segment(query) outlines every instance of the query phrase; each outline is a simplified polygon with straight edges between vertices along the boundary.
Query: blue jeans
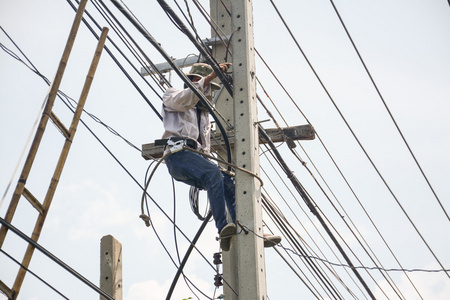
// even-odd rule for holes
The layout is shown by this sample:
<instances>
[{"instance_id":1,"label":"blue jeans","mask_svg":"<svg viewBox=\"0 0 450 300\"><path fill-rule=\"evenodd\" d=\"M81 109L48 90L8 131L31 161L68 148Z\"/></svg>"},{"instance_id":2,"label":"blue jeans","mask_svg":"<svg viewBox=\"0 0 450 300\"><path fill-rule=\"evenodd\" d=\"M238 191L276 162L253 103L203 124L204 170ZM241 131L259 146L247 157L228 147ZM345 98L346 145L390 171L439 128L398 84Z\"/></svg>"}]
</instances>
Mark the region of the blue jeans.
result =
<instances>
[{"instance_id":1,"label":"blue jeans","mask_svg":"<svg viewBox=\"0 0 450 300\"><path fill-rule=\"evenodd\" d=\"M208 197L215 223L219 233L224 226L228 223L225 205L234 223L236 219L235 204L235 185L233 179L228 175L221 172L217 165L214 164L199 154L186 150L182 150L168 156L165 160L169 172L174 179L207 191Z\"/></svg>"}]
</instances>

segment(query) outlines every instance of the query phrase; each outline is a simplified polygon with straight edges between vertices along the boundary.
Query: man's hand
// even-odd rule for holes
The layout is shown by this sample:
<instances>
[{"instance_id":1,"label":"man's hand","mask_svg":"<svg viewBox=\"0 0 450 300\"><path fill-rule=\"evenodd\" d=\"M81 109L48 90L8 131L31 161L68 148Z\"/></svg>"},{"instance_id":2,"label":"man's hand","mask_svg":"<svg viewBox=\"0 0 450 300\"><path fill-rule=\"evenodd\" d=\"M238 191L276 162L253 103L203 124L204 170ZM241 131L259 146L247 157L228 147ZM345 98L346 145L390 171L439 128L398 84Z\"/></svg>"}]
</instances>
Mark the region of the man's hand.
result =
<instances>
[{"instance_id":1,"label":"man's hand","mask_svg":"<svg viewBox=\"0 0 450 300\"><path fill-rule=\"evenodd\" d=\"M232 63L221 63L220 62L219 67L223 73L227 72L230 65L231 67ZM217 74L214 72L212 72L212 73L205 77L205 84L209 84L213 79L217 77Z\"/></svg>"},{"instance_id":2,"label":"man's hand","mask_svg":"<svg viewBox=\"0 0 450 300\"><path fill-rule=\"evenodd\" d=\"M220 63L219 66L223 73L227 72L229 67L230 66L233 64L229 63Z\"/></svg>"}]
</instances>

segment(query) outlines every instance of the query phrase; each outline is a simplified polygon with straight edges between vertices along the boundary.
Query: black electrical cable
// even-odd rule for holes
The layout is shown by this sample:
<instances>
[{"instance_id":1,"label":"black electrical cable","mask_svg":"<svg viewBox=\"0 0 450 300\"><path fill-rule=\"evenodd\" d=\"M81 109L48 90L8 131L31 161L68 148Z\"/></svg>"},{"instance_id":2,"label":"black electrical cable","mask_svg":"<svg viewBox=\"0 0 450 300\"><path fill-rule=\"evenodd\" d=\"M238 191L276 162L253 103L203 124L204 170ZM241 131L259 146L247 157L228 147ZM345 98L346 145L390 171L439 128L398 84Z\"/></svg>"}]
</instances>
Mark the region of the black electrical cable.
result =
<instances>
[{"instance_id":1,"label":"black electrical cable","mask_svg":"<svg viewBox=\"0 0 450 300\"><path fill-rule=\"evenodd\" d=\"M198 97L200 102L207 108L209 112L216 122L219 129L222 134L227 151L227 160L231 163L231 149L229 141L225 130L223 126L215 114L211 106L205 96L200 92L180 69L176 64L174 64L171 58L154 38L150 34L147 30L140 25L133 17L132 15L127 12L117 0L111 0L113 3L124 15L136 28L156 49L165 59L177 74L183 81L194 93ZM215 72L219 76L223 76L222 72L219 70ZM230 88L232 87L224 83L224 85ZM232 95L232 91L230 94Z\"/></svg>"},{"instance_id":2,"label":"black electrical cable","mask_svg":"<svg viewBox=\"0 0 450 300\"><path fill-rule=\"evenodd\" d=\"M82 123L88 130L99 142L108 152L125 171L135 182L136 183L143 189L143 188L138 182L129 172L123 165L101 141L86 124L83 120L80 120ZM182 232L180 228L176 227L182 234L191 244L191 249L195 248L195 247L186 235ZM163 212L170 221L170 218L152 198L152 200L157 207ZM58 93L58 97L66 104L70 110L72 106L68 103L65 102ZM36 70L33 70L36 74L40 75L42 78L47 79ZM201 252L199 252L201 256L205 259L205 261L209 263L209 261L205 258ZM92 28L86 23L86 25L90 28L92 32L96 35L92 30ZM110 54L116 62L117 64L117 61L111 53ZM50 83L48 82L50 81L46 80L47 84ZM73 7L72 3L68 3ZM209 265L213 268L214 268L211 264ZM83 19L84 23L86 21ZM119 63L119 67L121 67ZM197 251L199 251L198 248Z\"/></svg>"},{"instance_id":3,"label":"black electrical cable","mask_svg":"<svg viewBox=\"0 0 450 300\"><path fill-rule=\"evenodd\" d=\"M171 220L172 224L178 229L191 244L183 260L182 265L178 267L159 237L153 225L152 227L160 242L163 246L172 261L178 269L173 284L173 288L171 287L172 292L169 290L170 295L173 291L174 286L175 288L174 282L176 282L181 274L185 264L190 254L195 246L196 241L197 241L205 227L212 215L210 210L207 216L206 216L204 221L197 233L195 238L195 242L188 239L181 230L177 227L175 221ZM157 206L166 216L170 221L170 218L156 203L148 194L147 189L153 174L154 174L155 170L154 170L150 176L148 180L146 180L145 187L141 187L146 195L150 197ZM224 281L236 295L236 293L230 285L225 281ZM147 206L147 214L149 215L148 204ZM202 257L207 261L205 257L199 252ZM155 167L155 169L159 166L159 162ZM215 267L210 264L213 268ZM202 292L203 295L207 296ZM197 290L201 292L198 288ZM142 209L143 211L143 206Z\"/></svg>"},{"instance_id":4,"label":"black electrical cable","mask_svg":"<svg viewBox=\"0 0 450 300\"><path fill-rule=\"evenodd\" d=\"M329 151L318 132L315 132L317 137L322 145L324 149L339 173L347 186L355 198L361 208L362 209L374 228L386 247L400 267L401 269L403 268L402 264L393 251L387 242L382 234L365 207L352 187L341 169L338 165L334 158ZM255 49L256 54L257 54L284 91L289 98L305 119L307 120L308 124L312 125L311 123L302 111L298 106L292 97L265 61L261 56L259 52ZM418 294L421 295L417 289L407 273L403 274L406 276ZM311 159L302 146L303 150L315 168L320 175L320 173ZM287 122L283 119L287 126ZM277 109L278 113L281 114Z\"/></svg>"},{"instance_id":5,"label":"black electrical cable","mask_svg":"<svg viewBox=\"0 0 450 300\"><path fill-rule=\"evenodd\" d=\"M336 254L334 250L329 244L317 227L303 208L299 203L296 197L281 177L278 171L274 168L273 164L269 162L271 165L275 172L282 181L291 194L291 195L295 200L299 207L303 212L305 216L311 223L316 230L318 234L339 262L339 258ZM304 230L322 255L326 258L326 256L321 249L314 239L310 234L307 228L303 225L301 221L295 213L287 201L282 195L280 191L275 187L275 188L291 212L295 217ZM310 251L314 252L311 247L307 245L306 241L304 241L289 222L283 216L284 220L300 239L310 250ZM354 281L358 288L360 288L354 280L355 279L348 274L352 281ZM266 175L268 174L262 169ZM270 182L274 185L272 181Z\"/></svg>"},{"instance_id":6,"label":"black electrical cable","mask_svg":"<svg viewBox=\"0 0 450 300\"><path fill-rule=\"evenodd\" d=\"M98 293L107 299L114 300L111 296L84 277L69 266L55 256L35 241L30 238L11 224L0 217L0 223L7 228L23 239L31 245L63 268Z\"/></svg>"},{"instance_id":7,"label":"black electrical cable","mask_svg":"<svg viewBox=\"0 0 450 300\"><path fill-rule=\"evenodd\" d=\"M129 171L118 159L110 150L99 138L87 125L81 118L80 121L85 127L113 158L119 165L144 192L144 188L138 181ZM215 270L214 266L210 263L208 259L195 247L195 243L192 242L187 236L173 221L170 217L154 199L147 193L146 195L151 199L154 204L163 214L177 229L190 244L192 246L188 247L191 249L195 248L205 261ZM234 291L232 287L225 281L224 282ZM169 256L173 262L174 261L170 255ZM152 227L156 234L154 226ZM161 240L159 241L163 244ZM166 250L167 254L169 252ZM158 235L158 239L160 239L159 237Z\"/></svg>"},{"instance_id":8,"label":"black electrical cable","mask_svg":"<svg viewBox=\"0 0 450 300\"><path fill-rule=\"evenodd\" d=\"M285 233L286 236L288 236L295 248L301 253L306 254L306 251L294 237L293 235L283 222L281 220L279 216L274 212L273 207L270 206L265 196L266 195L262 195L262 203L265 208L269 211L271 216L274 217ZM322 282L324 286L329 292L328 296L335 295L338 299L342 299L338 292L330 281L326 277L319 268L313 261L309 259L304 260L311 269L310 271L315 273L318 277L318 279Z\"/></svg>"},{"instance_id":9,"label":"black electrical cable","mask_svg":"<svg viewBox=\"0 0 450 300\"><path fill-rule=\"evenodd\" d=\"M178 268L179 267L175 261L159 235L154 225L149 220L149 224L154 232L155 235L166 253L176 268ZM202 292L188 277L183 274L185 280L195 287L198 291L207 297L207 295ZM147 169L145 177L145 182L147 182L147 178L148 172L150 168L154 162L152 162ZM150 216L149 208L147 202L147 215ZM175 219L171 222L176 225L175 220ZM174 225L174 230L179 228L175 227ZM145 199L147 196L146 194ZM190 288L189 284L188 287Z\"/></svg>"},{"instance_id":10,"label":"black electrical cable","mask_svg":"<svg viewBox=\"0 0 450 300\"><path fill-rule=\"evenodd\" d=\"M24 57L30 64L33 68L29 66L12 51L2 44L0 42L0 47L15 59L23 63L27 67L34 73L43 79L46 84L50 86L51 83L50 80L37 69L28 58L14 42L5 31L5 33L14 45L21 53ZM114 129L105 123L99 118L93 114L83 109L83 112L89 116L96 122L102 125L109 131L113 134L119 137L124 141L130 146L140 152L142 151L132 143L125 138ZM77 103L74 99L70 97L60 90L59 90L57 94L60 99L65 98L68 102L72 108L76 108ZM4 30L3 29L0 25L0 29Z\"/></svg>"},{"instance_id":11,"label":"black electrical cable","mask_svg":"<svg viewBox=\"0 0 450 300\"><path fill-rule=\"evenodd\" d=\"M184 33L196 47L205 59L208 64L210 64L217 76L225 87L230 95L233 96L233 88L230 83L230 79L225 76L220 69L217 62L212 58L209 52L204 49L204 48L194 37L176 14L164 0L157 0L163 9L163 10L167 12L180 27ZM117 0L112 0L114 4Z\"/></svg>"},{"instance_id":12,"label":"black electrical cable","mask_svg":"<svg viewBox=\"0 0 450 300\"><path fill-rule=\"evenodd\" d=\"M271 148L273 152L276 156L279 162L281 163L286 174L302 197L310 209L312 213L316 216L323 227L333 241L335 245L339 250L341 254L347 262L350 267L351 265L352 270L371 298L375 299L374 295L364 280L359 273L353 266L352 262L336 239L331 231L307 195L297 178L286 164L270 138L260 124L259 127L259 131L260 135L266 139Z\"/></svg>"},{"instance_id":13,"label":"black electrical cable","mask_svg":"<svg viewBox=\"0 0 450 300\"><path fill-rule=\"evenodd\" d=\"M443 269L445 269L442 263L436 255L415 224L408 214L403 206L400 202L395 194L382 175L356 135L333 99L315 70L310 62L307 58L303 50L298 43L284 19L272 0L270 0L273 6L286 28L302 54L324 90L339 114L349 130L362 150L384 184L392 196L403 213L425 245L434 258ZM447 276L450 280L450 274L446 273Z\"/></svg>"},{"instance_id":14,"label":"black electrical cable","mask_svg":"<svg viewBox=\"0 0 450 300\"><path fill-rule=\"evenodd\" d=\"M172 183L173 203L173 217L174 225L176 222L176 198L175 181L173 177L172 179ZM175 248L177 256L178 262L180 265L181 263L181 259L179 253L178 241L177 236L176 228L177 227L173 226L173 232ZM191 291L198 300L199 300L198 296L197 296L188 283L185 275L183 271L182 274L186 284Z\"/></svg>"},{"instance_id":15,"label":"black electrical cable","mask_svg":"<svg viewBox=\"0 0 450 300\"><path fill-rule=\"evenodd\" d=\"M105 44L104 48L113 60L135 88L159 118L162 121L162 117L157 109L153 105L142 90L138 86L128 73L120 63L114 55ZM111 42L115 47L122 55L139 75L140 73L132 64L128 59L112 40L109 36L107 38L109 42ZM83 21L88 28L97 39L99 39L98 35L88 23L83 16ZM97 22L93 19L89 13L85 9L85 12L96 25L99 28L101 28ZM77 8L68 0L67 1L76 12ZM158 95L153 86L149 85L152 90ZM148 83L145 79L143 80ZM79 0L74 0L77 2Z\"/></svg>"},{"instance_id":16,"label":"black electrical cable","mask_svg":"<svg viewBox=\"0 0 450 300\"><path fill-rule=\"evenodd\" d=\"M185 265L194 247L192 246L196 244L196 243L200 237L204 229L212 216L212 211L210 211L206 217L194 238L191 243L191 245L188 249L179 267L170 287L166 297L166 300L170 300L172 294L174 290L179 277L182 273Z\"/></svg>"},{"instance_id":17,"label":"black electrical cable","mask_svg":"<svg viewBox=\"0 0 450 300\"><path fill-rule=\"evenodd\" d=\"M69 300L69 298L67 297L58 290L51 285L43 279L28 268L26 267L2 249L0 247L0 252L1 252L6 256L17 264L22 268L26 270L26 271L34 276L43 283L62 297Z\"/></svg>"},{"instance_id":18,"label":"black electrical cable","mask_svg":"<svg viewBox=\"0 0 450 300\"><path fill-rule=\"evenodd\" d=\"M115 23L119 26L121 31L125 33L128 38L134 45L138 49L140 53L151 67L155 73L159 74L159 80L164 82L167 86L171 87L170 83L162 73L158 70L154 64L150 59L145 52L139 45L132 37L129 33L110 10L103 2L99 2L110 16L111 16ZM139 57L136 50L130 49L130 45L129 49L134 55L138 61L140 61L142 67L146 67L142 61L143 59ZM163 88L159 82L152 76L151 76L155 82L161 87L161 91ZM110 25L112 22L107 20L105 12L101 14L106 19ZM125 42L125 38L121 38L125 45L130 42ZM119 36L122 36L118 32L114 25L114 29ZM97 10L100 11L100 8L96 6ZM94 0L93 3L98 2Z\"/></svg>"},{"instance_id":19,"label":"black electrical cable","mask_svg":"<svg viewBox=\"0 0 450 300\"><path fill-rule=\"evenodd\" d=\"M429 180L418 161L402 132L387 104L372 76L362 57L351 36L337 8L332 0L330 0L334 10L344 29L351 43L365 70L377 93L388 113L396 128L412 157L429 187L436 199L441 209L444 213L448 220L450 222L450 217L440 200L437 194L431 184Z\"/></svg>"}]
</instances>

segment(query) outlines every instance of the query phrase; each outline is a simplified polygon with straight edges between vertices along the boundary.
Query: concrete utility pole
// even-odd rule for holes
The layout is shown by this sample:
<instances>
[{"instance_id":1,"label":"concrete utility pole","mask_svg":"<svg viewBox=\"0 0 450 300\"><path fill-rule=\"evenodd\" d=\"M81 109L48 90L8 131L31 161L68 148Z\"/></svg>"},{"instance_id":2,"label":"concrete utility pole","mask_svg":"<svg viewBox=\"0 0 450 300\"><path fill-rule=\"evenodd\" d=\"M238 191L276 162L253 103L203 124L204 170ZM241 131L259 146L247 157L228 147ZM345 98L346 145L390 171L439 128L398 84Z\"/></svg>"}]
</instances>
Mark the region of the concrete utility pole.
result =
<instances>
[{"instance_id":1,"label":"concrete utility pole","mask_svg":"<svg viewBox=\"0 0 450 300\"><path fill-rule=\"evenodd\" d=\"M258 131L257 126L258 119L257 112L255 56L254 55L253 19L252 1L246 0L231 1L231 22L233 30L238 30L234 33L232 42L233 64L235 146L236 164L260 176ZM267 299L266 292L266 283L263 239L261 193L260 182L254 177L241 172L236 172L236 204L237 220L252 231L248 234L240 234L236 237L235 248L237 258L230 274L238 280L238 292L239 296L234 299Z\"/></svg>"},{"instance_id":2,"label":"concrete utility pole","mask_svg":"<svg viewBox=\"0 0 450 300\"><path fill-rule=\"evenodd\" d=\"M116 240L113 236L109 235L102 237L101 241L100 252L100 288L116 300L122 300L123 295L122 276L122 246L120 242ZM100 300L105 300L106 297L100 296Z\"/></svg>"},{"instance_id":3,"label":"concrete utility pole","mask_svg":"<svg viewBox=\"0 0 450 300\"><path fill-rule=\"evenodd\" d=\"M226 121L225 127L233 150L233 160L238 166L246 169L259 176L260 171L258 147L259 143L267 143L265 139L259 140L257 108L256 81L254 52L252 4L251 0L226 0L216 1L210 0L210 12L213 28L211 32L212 38L204 42L212 48L212 54L217 62L232 62L233 84L233 96L229 95L225 89L220 93L215 106ZM230 252L223 252L223 271L224 281L223 286L226 299L239 300L267 300L263 240L261 191L260 183L255 177L236 170L236 206L237 220L246 228L247 234L239 229ZM309 125L272 129L266 131L272 140L277 142L299 140L311 140L315 138L314 129ZM147 160L161 158L163 151L163 147L151 143L142 145L142 156ZM218 132L212 132L211 146L224 157L221 152L223 139ZM155 68L163 72L172 68L166 63L155 65ZM186 67L192 63L181 59L174 62L181 67ZM147 67L140 72L145 75L154 72L153 68Z\"/></svg>"},{"instance_id":4,"label":"concrete utility pole","mask_svg":"<svg viewBox=\"0 0 450 300\"><path fill-rule=\"evenodd\" d=\"M231 54L227 55L223 45L213 48L213 54L218 61L222 62L225 56L232 57L233 83L234 89L233 102L226 93L223 99L219 99L216 105L218 109L234 126L235 139L234 144L234 158L237 165L259 175L260 171L259 164L257 120L256 87L254 51L252 2L247 0L231 1L222 1L226 7L216 1L210 1L212 19L218 23L219 34L232 35L231 42ZM237 220L252 231L247 234L241 233L235 238L233 247L229 253L224 253L223 257L224 261L223 268L225 284L224 291L227 299L266 299L266 285L263 243L262 214L260 183L253 176L237 171L236 176L236 204ZM231 11L231 18L227 12ZM214 30L212 36L216 35Z\"/></svg>"}]
</instances>

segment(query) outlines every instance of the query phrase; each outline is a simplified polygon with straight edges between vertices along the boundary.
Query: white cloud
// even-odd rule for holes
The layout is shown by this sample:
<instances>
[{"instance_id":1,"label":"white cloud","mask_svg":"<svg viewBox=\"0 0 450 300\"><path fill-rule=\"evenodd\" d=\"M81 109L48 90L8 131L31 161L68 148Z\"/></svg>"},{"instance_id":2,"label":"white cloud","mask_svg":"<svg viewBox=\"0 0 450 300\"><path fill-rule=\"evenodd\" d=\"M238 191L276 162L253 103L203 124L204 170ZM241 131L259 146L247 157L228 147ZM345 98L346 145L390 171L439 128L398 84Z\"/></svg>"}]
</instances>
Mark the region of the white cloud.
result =
<instances>
[{"instance_id":1,"label":"white cloud","mask_svg":"<svg viewBox=\"0 0 450 300\"><path fill-rule=\"evenodd\" d=\"M70 239L74 241L78 241L82 239L93 239L97 240L104 232L116 227L126 224L131 224L136 215L130 208L124 207L123 202L120 197L120 192L113 186L107 186L96 184L91 181L83 181L83 182L66 186L62 188L61 197L65 201L58 201L57 207L58 213L54 213L55 218L53 218L52 225L57 227L64 222L71 222L69 227ZM63 215L60 211L64 211Z\"/></svg>"},{"instance_id":2,"label":"white cloud","mask_svg":"<svg viewBox=\"0 0 450 300\"><path fill-rule=\"evenodd\" d=\"M427 272L413 272L407 274L420 294L420 297L404 273L402 273L400 277L400 283L396 283L405 298L406 299L420 299L422 297L424 299L445 300L449 299L450 291L450 283L447 276L442 272L435 273ZM378 284L383 289L388 296L394 298L396 296L387 282L384 280ZM375 294L376 298L383 298L385 297L378 288ZM437 269L435 265L430 265L423 268L428 270Z\"/></svg>"}]
</instances>

